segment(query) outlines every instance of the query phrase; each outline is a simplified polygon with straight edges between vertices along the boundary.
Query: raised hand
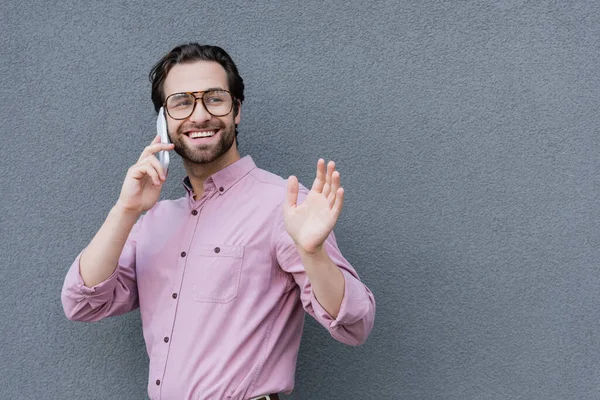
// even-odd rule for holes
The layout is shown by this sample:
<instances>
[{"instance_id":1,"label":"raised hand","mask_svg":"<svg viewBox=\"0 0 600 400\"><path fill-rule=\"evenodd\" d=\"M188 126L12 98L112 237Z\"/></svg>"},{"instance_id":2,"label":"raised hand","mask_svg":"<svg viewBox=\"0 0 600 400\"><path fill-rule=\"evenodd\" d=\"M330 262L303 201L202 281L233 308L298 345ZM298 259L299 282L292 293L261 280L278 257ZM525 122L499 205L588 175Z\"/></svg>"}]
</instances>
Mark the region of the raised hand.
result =
<instances>
[{"instance_id":1,"label":"raised hand","mask_svg":"<svg viewBox=\"0 0 600 400\"><path fill-rule=\"evenodd\" d=\"M141 154L136 164L129 168L123 184L120 196L117 204L124 209L130 211L134 211L140 213L148 210L154 206L159 198L161 189L166 177L164 172L160 163L154 154L162 150L173 150L174 144L164 144L160 143L160 138L158 135L149 146L147 146Z\"/></svg>"},{"instance_id":2,"label":"raised hand","mask_svg":"<svg viewBox=\"0 0 600 400\"><path fill-rule=\"evenodd\" d=\"M311 189L305 200L299 205L297 205L299 185L296 176L290 176L288 180L287 200L284 209L284 222L286 230L299 249L308 254L313 254L322 249L322 245L333 229L342 210L344 198L344 189L340 187L340 174L335 169L335 163L331 160L325 169L325 160L319 159L317 166L317 173Z\"/></svg>"}]
</instances>

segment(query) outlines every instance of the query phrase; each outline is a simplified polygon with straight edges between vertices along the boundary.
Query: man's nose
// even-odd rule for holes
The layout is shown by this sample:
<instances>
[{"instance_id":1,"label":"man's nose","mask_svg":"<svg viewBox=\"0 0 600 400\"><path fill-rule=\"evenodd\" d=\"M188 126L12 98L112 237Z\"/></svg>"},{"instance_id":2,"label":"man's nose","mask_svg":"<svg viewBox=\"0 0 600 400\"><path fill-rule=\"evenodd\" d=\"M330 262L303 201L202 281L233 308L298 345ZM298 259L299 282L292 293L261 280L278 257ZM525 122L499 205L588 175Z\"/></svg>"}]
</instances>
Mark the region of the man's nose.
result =
<instances>
[{"instance_id":1,"label":"man's nose","mask_svg":"<svg viewBox=\"0 0 600 400\"><path fill-rule=\"evenodd\" d=\"M212 115L207 111L203 103L203 101L200 97L200 99L196 99L196 104L195 108L193 112L189 118L192 122L200 123L211 119Z\"/></svg>"}]
</instances>

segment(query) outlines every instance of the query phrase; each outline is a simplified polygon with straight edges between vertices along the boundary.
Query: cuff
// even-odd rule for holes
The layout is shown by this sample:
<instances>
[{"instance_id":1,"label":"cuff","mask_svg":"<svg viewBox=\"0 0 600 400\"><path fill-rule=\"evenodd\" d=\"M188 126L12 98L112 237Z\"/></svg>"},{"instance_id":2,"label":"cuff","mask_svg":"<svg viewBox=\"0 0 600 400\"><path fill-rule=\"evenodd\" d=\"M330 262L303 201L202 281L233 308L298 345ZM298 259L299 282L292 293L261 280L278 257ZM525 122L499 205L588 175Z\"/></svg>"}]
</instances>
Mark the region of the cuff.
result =
<instances>
[{"instance_id":1,"label":"cuff","mask_svg":"<svg viewBox=\"0 0 600 400\"><path fill-rule=\"evenodd\" d=\"M74 261L67 275L64 291L63 291L67 296L76 300L80 300L85 298L93 307L95 303L100 305L105 303L107 299L111 297L117 282L118 272L118 268L104 281L92 287L86 287L80 273L80 259L83 252L81 252Z\"/></svg>"},{"instance_id":2,"label":"cuff","mask_svg":"<svg viewBox=\"0 0 600 400\"><path fill-rule=\"evenodd\" d=\"M340 268L345 281L344 295L337 318L334 319L322 306L318 301L312 290L310 296L313 309L316 318L327 327L331 328L335 328L340 325L347 325L355 323L364 316L364 308L369 306L369 299L365 292L364 285L350 273L344 269Z\"/></svg>"}]
</instances>

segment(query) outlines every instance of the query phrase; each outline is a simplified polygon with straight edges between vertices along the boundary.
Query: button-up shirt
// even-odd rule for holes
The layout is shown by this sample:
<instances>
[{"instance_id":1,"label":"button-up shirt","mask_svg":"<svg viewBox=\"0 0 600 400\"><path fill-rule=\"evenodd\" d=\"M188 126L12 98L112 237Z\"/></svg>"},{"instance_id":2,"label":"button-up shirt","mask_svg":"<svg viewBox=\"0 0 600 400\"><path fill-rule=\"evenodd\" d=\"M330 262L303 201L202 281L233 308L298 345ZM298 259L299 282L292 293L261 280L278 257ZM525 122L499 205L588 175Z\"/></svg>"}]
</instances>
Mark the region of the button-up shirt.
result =
<instances>
[{"instance_id":1,"label":"button-up shirt","mask_svg":"<svg viewBox=\"0 0 600 400\"><path fill-rule=\"evenodd\" d=\"M372 329L375 309L374 297L339 250L333 232L323 245L332 261L339 266L345 280L344 296L337 318L332 318L316 299L296 248L283 225L283 206L286 194L286 180L259 168L248 155L204 180L204 196L195 200L188 180L183 181L188 195L177 200L160 201L136 222L127 240L114 273L105 281L91 288L85 286L79 272L79 254L67 274L61 296L67 318L82 321L94 321L140 308L144 339L150 362L148 392L151 399L224 399L241 400L276 392L289 392L293 389L296 363L304 321L304 310L328 330L333 338L350 345L363 344ZM301 187L301 199L308 191Z\"/></svg>"}]
</instances>

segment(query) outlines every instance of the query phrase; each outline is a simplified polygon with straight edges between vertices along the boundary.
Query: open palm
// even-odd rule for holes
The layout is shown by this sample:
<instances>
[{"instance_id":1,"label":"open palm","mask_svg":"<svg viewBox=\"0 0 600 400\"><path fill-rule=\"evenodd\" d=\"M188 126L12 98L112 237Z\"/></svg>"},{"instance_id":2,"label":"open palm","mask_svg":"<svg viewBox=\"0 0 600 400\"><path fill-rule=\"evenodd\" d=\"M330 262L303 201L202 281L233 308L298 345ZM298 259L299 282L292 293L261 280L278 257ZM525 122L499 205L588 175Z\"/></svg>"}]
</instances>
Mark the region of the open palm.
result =
<instances>
[{"instance_id":1,"label":"open palm","mask_svg":"<svg viewBox=\"0 0 600 400\"><path fill-rule=\"evenodd\" d=\"M287 200L284 209L284 221L286 230L295 243L308 253L313 253L319 250L333 229L342 210L344 197L344 190L340 186L340 174L335 169L335 163L331 160L325 169L325 160L320 159L317 164L317 171L315 180L307 197L300 205L297 204L299 185L296 176L291 176L288 180Z\"/></svg>"}]
</instances>

